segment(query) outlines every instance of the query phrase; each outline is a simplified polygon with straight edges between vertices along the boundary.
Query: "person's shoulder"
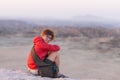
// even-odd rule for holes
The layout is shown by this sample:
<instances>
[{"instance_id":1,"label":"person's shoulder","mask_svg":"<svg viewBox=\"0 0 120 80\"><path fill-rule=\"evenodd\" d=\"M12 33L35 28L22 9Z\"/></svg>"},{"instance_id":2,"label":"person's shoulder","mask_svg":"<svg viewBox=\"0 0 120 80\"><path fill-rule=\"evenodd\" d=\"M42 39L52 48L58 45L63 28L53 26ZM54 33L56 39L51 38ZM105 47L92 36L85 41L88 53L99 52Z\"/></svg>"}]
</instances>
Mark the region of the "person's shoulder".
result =
<instances>
[{"instance_id":1,"label":"person's shoulder","mask_svg":"<svg viewBox=\"0 0 120 80\"><path fill-rule=\"evenodd\" d=\"M35 36L34 39L36 38L40 38L41 40L41 37L39 36Z\"/></svg>"},{"instance_id":2,"label":"person's shoulder","mask_svg":"<svg viewBox=\"0 0 120 80\"><path fill-rule=\"evenodd\" d=\"M41 40L43 39L39 36L36 36L32 39L35 40Z\"/></svg>"}]
</instances>

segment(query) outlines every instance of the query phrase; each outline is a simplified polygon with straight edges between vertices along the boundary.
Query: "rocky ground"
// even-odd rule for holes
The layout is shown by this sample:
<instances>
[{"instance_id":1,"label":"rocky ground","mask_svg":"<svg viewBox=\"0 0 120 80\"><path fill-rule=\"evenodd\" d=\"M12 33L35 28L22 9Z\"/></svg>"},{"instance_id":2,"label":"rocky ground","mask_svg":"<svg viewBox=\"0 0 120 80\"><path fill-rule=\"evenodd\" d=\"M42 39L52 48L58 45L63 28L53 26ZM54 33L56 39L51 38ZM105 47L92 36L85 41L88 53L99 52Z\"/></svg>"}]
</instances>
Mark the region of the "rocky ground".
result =
<instances>
[{"instance_id":1,"label":"rocky ground","mask_svg":"<svg viewBox=\"0 0 120 80\"><path fill-rule=\"evenodd\" d=\"M113 43L115 41L110 38L97 38L91 39L84 37L69 37L65 39L61 38L58 39L51 43L56 44L57 44L61 46L61 50L59 53L61 57L61 64L60 69L63 74L67 75L71 78L76 79L84 79L84 80L88 79L107 80L119 80L120 78L119 76L120 72L119 68L120 66L120 59L119 42L116 44L118 44L117 48ZM0 41L0 64L1 62L0 68L3 69L3 68L6 70L17 70L26 71L27 69L26 63L27 59L27 57L32 46L32 38L1 38Z\"/></svg>"}]
</instances>

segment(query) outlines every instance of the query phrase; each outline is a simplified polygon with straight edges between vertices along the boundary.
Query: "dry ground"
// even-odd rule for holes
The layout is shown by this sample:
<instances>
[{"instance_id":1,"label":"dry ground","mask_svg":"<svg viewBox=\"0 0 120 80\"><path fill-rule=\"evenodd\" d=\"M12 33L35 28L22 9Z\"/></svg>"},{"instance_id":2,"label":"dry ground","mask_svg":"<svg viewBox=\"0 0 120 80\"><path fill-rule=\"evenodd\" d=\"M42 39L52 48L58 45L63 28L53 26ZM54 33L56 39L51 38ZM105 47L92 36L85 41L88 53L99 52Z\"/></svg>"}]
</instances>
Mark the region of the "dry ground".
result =
<instances>
[{"instance_id":1,"label":"dry ground","mask_svg":"<svg viewBox=\"0 0 120 80\"><path fill-rule=\"evenodd\" d=\"M66 39L59 39L56 41L52 43L57 44L58 44L61 46L61 50L59 53L61 57L61 69L60 67L61 72L71 77L72 78L88 79L92 79L109 80L120 80L120 68L119 70L120 64L120 59L119 48L113 48L97 49L100 47L96 41L95 40L83 39L84 38L76 39L72 39L68 38ZM0 68L14 69L27 70L26 61L27 61L27 57L32 46L32 38L14 38L16 39L10 38L0 38Z\"/></svg>"}]
</instances>

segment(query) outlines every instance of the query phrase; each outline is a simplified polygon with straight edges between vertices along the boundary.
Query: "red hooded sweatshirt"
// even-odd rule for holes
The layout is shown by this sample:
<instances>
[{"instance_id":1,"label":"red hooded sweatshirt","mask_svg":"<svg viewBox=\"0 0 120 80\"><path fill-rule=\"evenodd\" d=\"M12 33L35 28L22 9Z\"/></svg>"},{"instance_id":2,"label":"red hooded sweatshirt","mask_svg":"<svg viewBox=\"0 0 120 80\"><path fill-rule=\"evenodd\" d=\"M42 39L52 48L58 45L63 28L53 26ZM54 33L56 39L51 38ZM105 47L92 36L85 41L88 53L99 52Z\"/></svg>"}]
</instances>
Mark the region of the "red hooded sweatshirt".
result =
<instances>
[{"instance_id":1,"label":"red hooded sweatshirt","mask_svg":"<svg viewBox=\"0 0 120 80\"><path fill-rule=\"evenodd\" d=\"M44 41L40 36L38 36L33 39L34 47L36 53L39 57L40 59L44 61L44 60L46 57L49 51L59 51L60 49L61 48L57 45L52 45L45 42ZM33 60L31 53L31 51L28 57L28 61L27 62L28 68L32 69L36 69L37 67Z\"/></svg>"}]
</instances>

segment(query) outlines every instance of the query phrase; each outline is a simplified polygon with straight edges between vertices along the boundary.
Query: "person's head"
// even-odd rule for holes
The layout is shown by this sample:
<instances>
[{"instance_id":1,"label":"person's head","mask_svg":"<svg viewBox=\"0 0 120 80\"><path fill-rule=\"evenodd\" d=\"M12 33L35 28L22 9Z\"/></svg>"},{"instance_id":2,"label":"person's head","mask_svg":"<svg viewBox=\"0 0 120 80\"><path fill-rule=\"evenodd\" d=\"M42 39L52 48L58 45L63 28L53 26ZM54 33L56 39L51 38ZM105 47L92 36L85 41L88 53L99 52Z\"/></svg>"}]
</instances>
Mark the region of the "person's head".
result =
<instances>
[{"instance_id":1,"label":"person's head","mask_svg":"<svg viewBox=\"0 0 120 80\"><path fill-rule=\"evenodd\" d=\"M41 32L41 37L42 37L44 41L48 43L54 39L54 32L53 31L49 29L46 29Z\"/></svg>"}]
</instances>

